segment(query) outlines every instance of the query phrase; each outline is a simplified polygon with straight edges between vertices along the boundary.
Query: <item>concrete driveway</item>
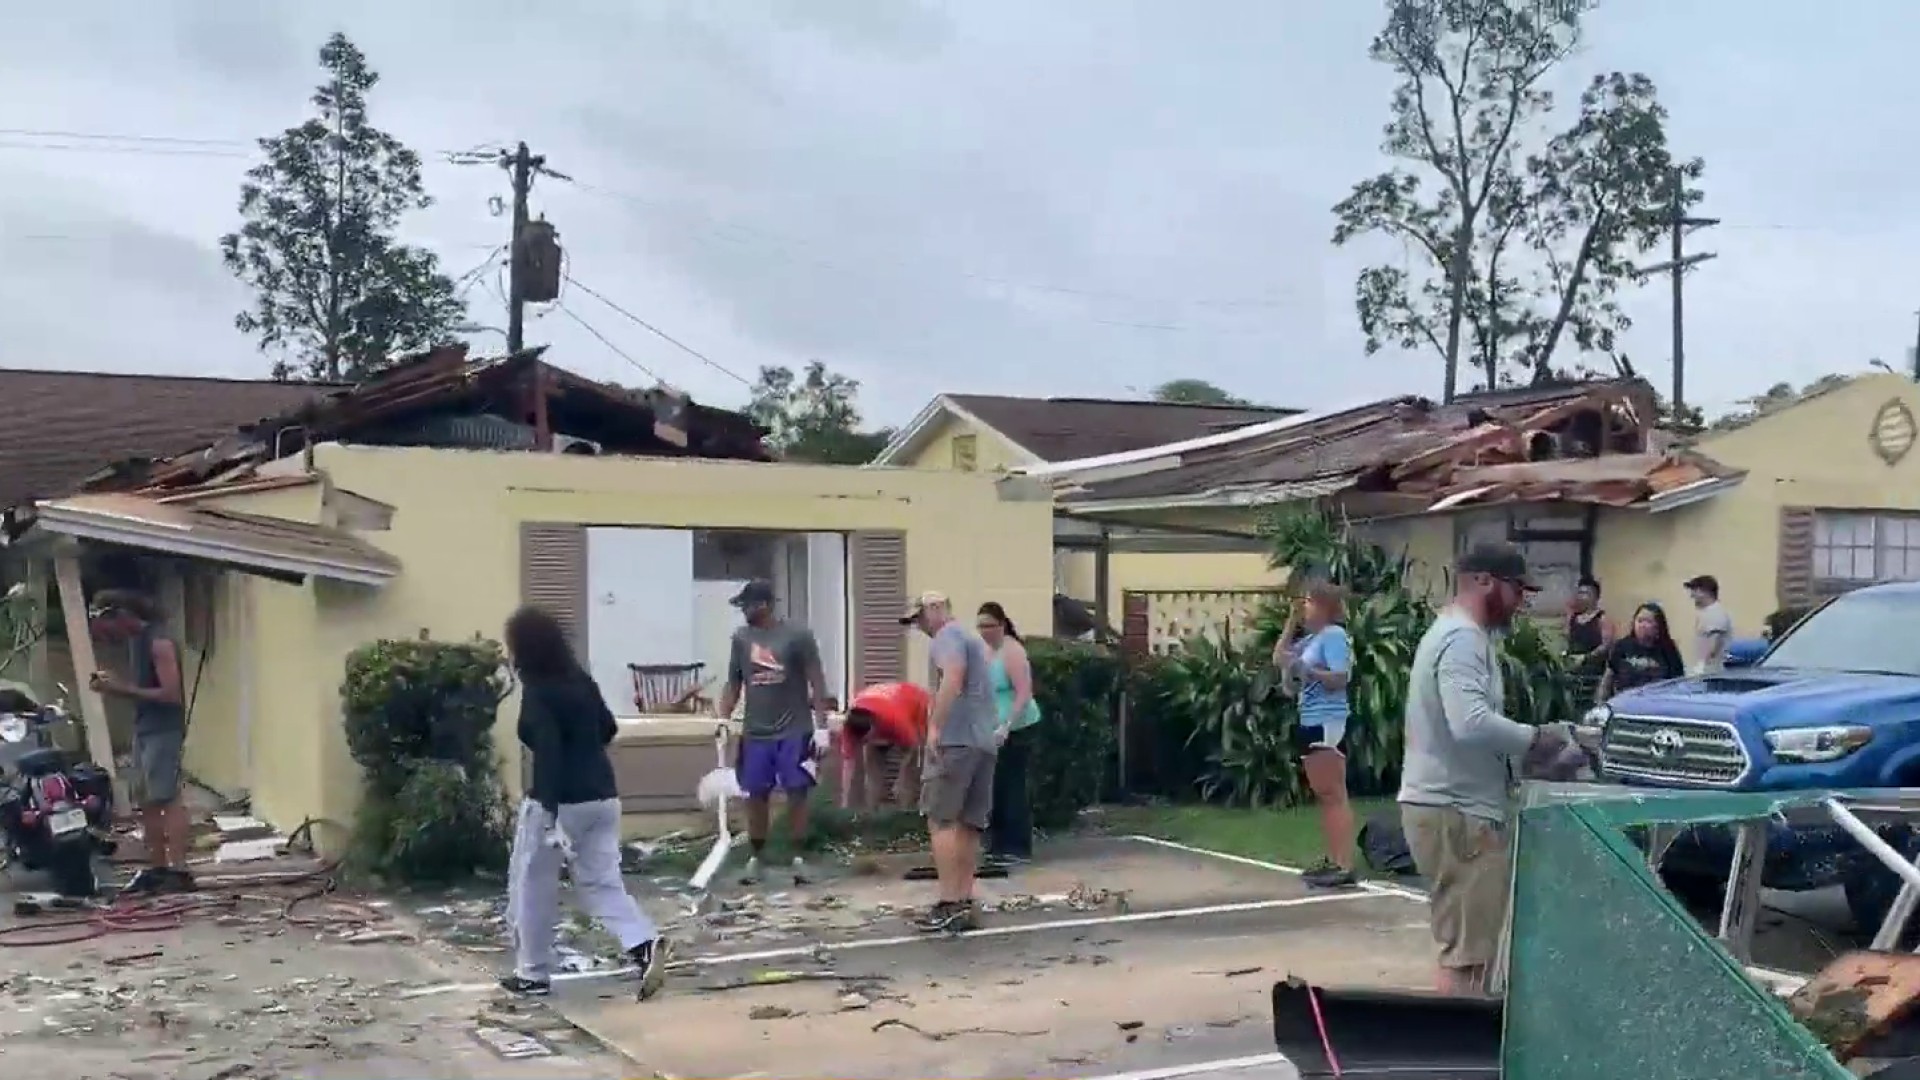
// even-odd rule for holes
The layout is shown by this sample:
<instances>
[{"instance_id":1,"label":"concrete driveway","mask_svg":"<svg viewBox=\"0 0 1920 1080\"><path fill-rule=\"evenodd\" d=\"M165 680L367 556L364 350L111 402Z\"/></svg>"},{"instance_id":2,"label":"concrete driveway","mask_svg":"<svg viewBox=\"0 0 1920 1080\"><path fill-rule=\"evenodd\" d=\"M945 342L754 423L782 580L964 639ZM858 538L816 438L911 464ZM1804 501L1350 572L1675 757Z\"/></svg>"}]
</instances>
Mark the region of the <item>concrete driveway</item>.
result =
<instances>
[{"instance_id":1,"label":"concrete driveway","mask_svg":"<svg viewBox=\"0 0 1920 1080\"><path fill-rule=\"evenodd\" d=\"M981 882L981 898L992 910L980 931L958 937L917 935L904 921L910 906L926 902L932 886L900 881L897 870L792 893L804 903L808 892L832 890L834 903L818 905L813 926L795 929L792 943L744 950L705 942L680 953L686 964L659 999L638 1005L626 984L589 976L561 982L553 1002L562 1015L649 1071L671 1077L991 1077L1045 1075L1151 1080L1225 1070L1249 1076L1292 1075L1272 1054L1268 997L1271 984L1291 973L1326 983L1421 986L1430 980L1430 944L1418 895L1388 887L1316 893L1284 869L1134 837L1071 841L1043 851L1038 863L1007 880Z\"/></svg>"}]
</instances>

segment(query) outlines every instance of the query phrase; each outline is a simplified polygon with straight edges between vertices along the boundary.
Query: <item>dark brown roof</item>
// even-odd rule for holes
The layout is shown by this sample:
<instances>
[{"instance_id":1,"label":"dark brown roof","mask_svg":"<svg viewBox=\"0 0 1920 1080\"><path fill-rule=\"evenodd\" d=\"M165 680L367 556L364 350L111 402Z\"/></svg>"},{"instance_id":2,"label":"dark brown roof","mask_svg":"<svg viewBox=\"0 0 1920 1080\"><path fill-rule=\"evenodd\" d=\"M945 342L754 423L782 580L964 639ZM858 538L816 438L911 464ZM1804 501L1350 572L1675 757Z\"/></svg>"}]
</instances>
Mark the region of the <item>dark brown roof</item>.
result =
<instances>
[{"instance_id":1,"label":"dark brown roof","mask_svg":"<svg viewBox=\"0 0 1920 1080\"><path fill-rule=\"evenodd\" d=\"M71 493L91 474L112 463L135 459L161 459L201 446L240 427L294 409L334 388L320 385L253 380L93 372L0 370L0 509Z\"/></svg>"},{"instance_id":2,"label":"dark brown roof","mask_svg":"<svg viewBox=\"0 0 1920 1080\"><path fill-rule=\"evenodd\" d=\"M1243 426L1296 414L1301 410L1247 405L1203 405L1080 398L1038 398L953 394L946 397L1022 448L1051 463L1141 449L1224 432Z\"/></svg>"},{"instance_id":3,"label":"dark brown roof","mask_svg":"<svg viewBox=\"0 0 1920 1080\"><path fill-rule=\"evenodd\" d=\"M1522 419L1530 430L1545 430L1559 424L1558 406L1576 409L1592 401L1614 402L1636 414L1637 425L1651 424L1652 390L1638 380L1614 380L1466 395L1444 406L1416 396L1396 397L1351 409L1309 417L1267 433L1182 453L1178 466L1090 485L1068 497L1069 502L1171 498L1225 491L1261 491L1356 477L1382 468L1396 475L1427 466L1429 459L1465 460L1485 456L1479 443L1492 439L1511 441ZM1609 446L1613 452L1644 452L1644 445Z\"/></svg>"}]
</instances>

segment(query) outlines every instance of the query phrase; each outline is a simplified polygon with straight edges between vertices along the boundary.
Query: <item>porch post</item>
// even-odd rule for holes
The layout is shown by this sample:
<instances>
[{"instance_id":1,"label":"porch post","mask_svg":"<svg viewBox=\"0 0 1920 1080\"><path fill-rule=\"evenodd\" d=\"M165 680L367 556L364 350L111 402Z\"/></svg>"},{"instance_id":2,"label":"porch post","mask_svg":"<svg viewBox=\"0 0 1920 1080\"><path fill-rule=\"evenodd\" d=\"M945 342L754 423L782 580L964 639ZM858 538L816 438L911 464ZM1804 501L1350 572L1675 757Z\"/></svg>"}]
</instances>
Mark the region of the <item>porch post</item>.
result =
<instances>
[{"instance_id":1,"label":"porch post","mask_svg":"<svg viewBox=\"0 0 1920 1080\"><path fill-rule=\"evenodd\" d=\"M89 757L111 777L117 802L124 806L127 793L116 766L105 704L100 694L90 686L90 675L99 670L90 633L87 600L83 591L77 547L64 543L52 558L77 684L73 689L82 715Z\"/></svg>"}]
</instances>

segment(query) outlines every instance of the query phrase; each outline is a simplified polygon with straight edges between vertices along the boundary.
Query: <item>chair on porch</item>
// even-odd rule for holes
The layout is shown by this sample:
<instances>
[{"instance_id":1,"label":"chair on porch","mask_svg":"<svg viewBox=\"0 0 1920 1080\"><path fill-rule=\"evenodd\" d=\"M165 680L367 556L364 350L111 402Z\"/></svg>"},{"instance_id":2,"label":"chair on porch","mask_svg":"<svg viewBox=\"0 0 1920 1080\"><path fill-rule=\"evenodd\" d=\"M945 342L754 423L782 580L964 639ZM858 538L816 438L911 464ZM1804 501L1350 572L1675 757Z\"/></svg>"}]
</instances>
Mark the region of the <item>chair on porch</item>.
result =
<instances>
[{"instance_id":1,"label":"chair on porch","mask_svg":"<svg viewBox=\"0 0 1920 1080\"><path fill-rule=\"evenodd\" d=\"M702 706L712 704L705 695L706 683L701 677L706 664L695 662L678 664L628 664L634 691L634 703L641 713L697 713Z\"/></svg>"}]
</instances>

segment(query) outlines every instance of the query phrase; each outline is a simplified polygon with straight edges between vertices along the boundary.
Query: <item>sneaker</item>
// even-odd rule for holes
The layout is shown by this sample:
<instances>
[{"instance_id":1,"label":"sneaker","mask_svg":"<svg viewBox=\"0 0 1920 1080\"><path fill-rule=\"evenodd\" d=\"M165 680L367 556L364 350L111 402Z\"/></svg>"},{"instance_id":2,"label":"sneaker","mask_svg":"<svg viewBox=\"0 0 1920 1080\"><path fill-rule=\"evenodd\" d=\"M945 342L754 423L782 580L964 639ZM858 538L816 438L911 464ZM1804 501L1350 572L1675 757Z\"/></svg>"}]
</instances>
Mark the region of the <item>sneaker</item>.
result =
<instances>
[{"instance_id":1,"label":"sneaker","mask_svg":"<svg viewBox=\"0 0 1920 1080\"><path fill-rule=\"evenodd\" d=\"M916 929L928 933L946 932L952 929L955 923L967 914L967 905L942 901L935 904L915 920L913 924Z\"/></svg>"},{"instance_id":2,"label":"sneaker","mask_svg":"<svg viewBox=\"0 0 1920 1080\"><path fill-rule=\"evenodd\" d=\"M1328 860L1323 860L1302 873L1303 882L1310 887L1324 888L1354 887L1358 881L1352 871L1342 868Z\"/></svg>"},{"instance_id":3,"label":"sneaker","mask_svg":"<svg viewBox=\"0 0 1920 1080\"><path fill-rule=\"evenodd\" d=\"M973 930L978 928L978 908L975 902L970 901L960 905L955 917L951 920L946 928L949 933L960 933Z\"/></svg>"},{"instance_id":4,"label":"sneaker","mask_svg":"<svg viewBox=\"0 0 1920 1080\"><path fill-rule=\"evenodd\" d=\"M664 984L667 966L670 960L671 948L665 938L657 938L652 941L643 943L630 950L629 956L638 973L637 999L644 1002L657 994Z\"/></svg>"},{"instance_id":5,"label":"sneaker","mask_svg":"<svg viewBox=\"0 0 1920 1080\"><path fill-rule=\"evenodd\" d=\"M152 895L161 892L168 884L168 872L165 868L148 867L140 870L133 877L120 891L118 895L122 897Z\"/></svg>"},{"instance_id":6,"label":"sneaker","mask_svg":"<svg viewBox=\"0 0 1920 1080\"><path fill-rule=\"evenodd\" d=\"M161 891L169 893L190 893L197 891L197 883L192 873L182 868L169 868L165 871L159 887Z\"/></svg>"},{"instance_id":7,"label":"sneaker","mask_svg":"<svg viewBox=\"0 0 1920 1080\"><path fill-rule=\"evenodd\" d=\"M764 874L761 860L755 855L749 859L739 881L743 885L756 885L762 881Z\"/></svg>"},{"instance_id":8,"label":"sneaker","mask_svg":"<svg viewBox=\"0 0 1920 1080\"><path fill-rule=\"evenodd\" d=\"M511 993L522 996L545 996L551 993L551 980L528 979L515 974L503 977L498 980L501 988Z\"/></svg>"},{"instance_id":9,"label":"sneaker","mask_svg":"<svg viewBox=\"0 0 1920 1080\"><path fill-rule=\"evenodd\" d=\"M812 872L801 857L796 856L791 861L791 872L795 886L802 886L810 884L813 879Z\"/></svg>"}]
</instances>

